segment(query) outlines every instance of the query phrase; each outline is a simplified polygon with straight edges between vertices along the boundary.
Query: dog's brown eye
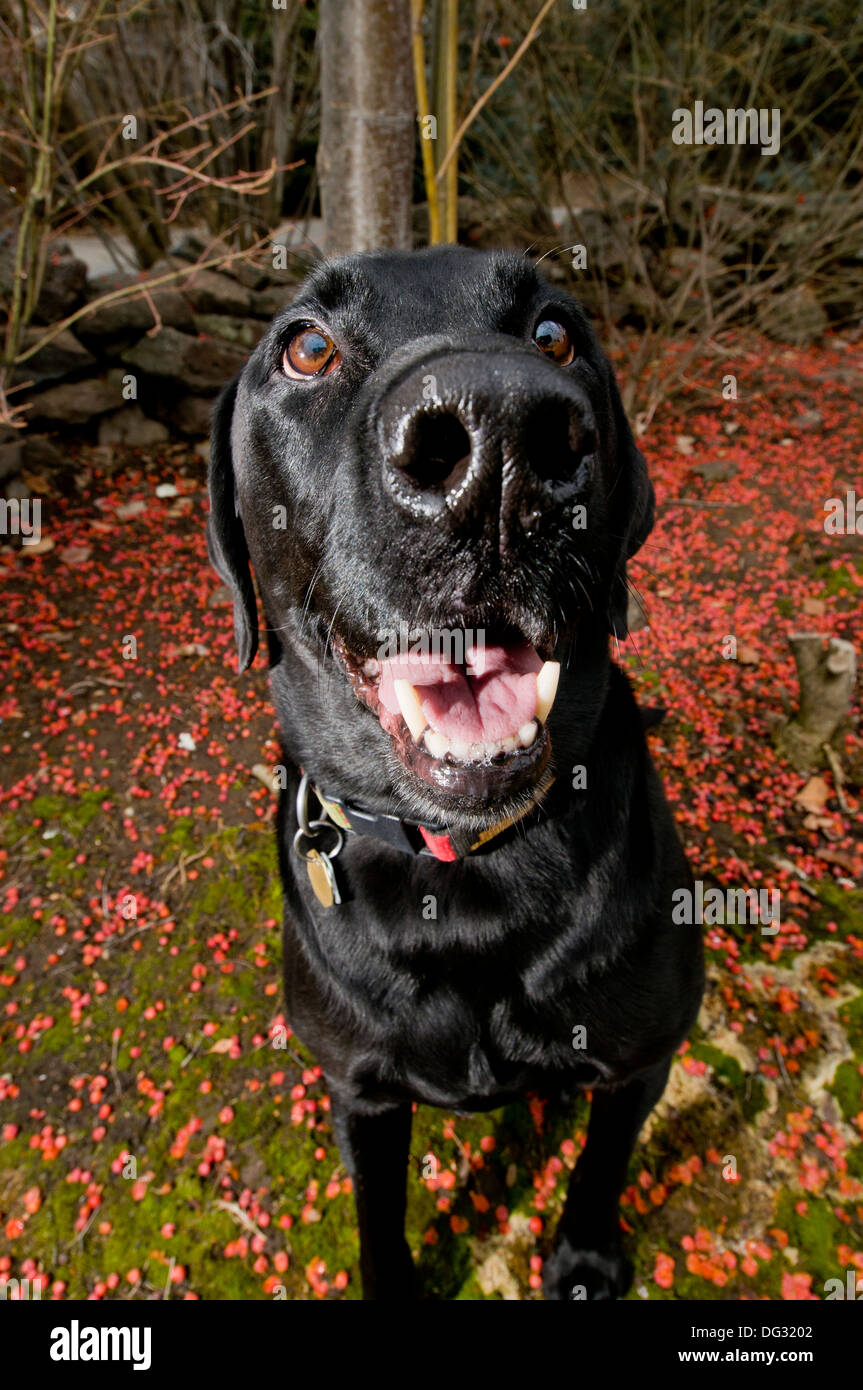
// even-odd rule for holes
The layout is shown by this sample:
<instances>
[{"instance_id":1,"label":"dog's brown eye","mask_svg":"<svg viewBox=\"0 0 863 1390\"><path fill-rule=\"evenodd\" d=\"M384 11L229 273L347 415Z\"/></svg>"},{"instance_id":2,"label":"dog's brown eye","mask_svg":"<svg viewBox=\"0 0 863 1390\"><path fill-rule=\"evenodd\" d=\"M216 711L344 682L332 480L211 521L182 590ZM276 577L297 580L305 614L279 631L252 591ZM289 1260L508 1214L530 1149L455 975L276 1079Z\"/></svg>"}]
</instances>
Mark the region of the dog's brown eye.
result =
<instances>
[{"instance_id":1,"label":"dog's brown eye","mask_svg":"<svg viewBox=\"0 0 863 1390\"><path fill-rule=\"evenodd\" d=\"M561 365L567 365L573 360L574 352L574 347L568 332L562 324L553 320L543 320L537 327L534 334L534 341L543 353Z\"/></svg>"},{"instance_id":2,"label":"dog's brown eye","mask_svg":"<svg viewBox=\"0 0 863 1390\"><path fill-rule=\"evenodd\" d=\"M321 329L310 327L301 330L291 339L283 354L282 364L285 372L288 376L296 378L327 374L339 364L340 355L332 339Z\"/></svg>"}]
</instances>

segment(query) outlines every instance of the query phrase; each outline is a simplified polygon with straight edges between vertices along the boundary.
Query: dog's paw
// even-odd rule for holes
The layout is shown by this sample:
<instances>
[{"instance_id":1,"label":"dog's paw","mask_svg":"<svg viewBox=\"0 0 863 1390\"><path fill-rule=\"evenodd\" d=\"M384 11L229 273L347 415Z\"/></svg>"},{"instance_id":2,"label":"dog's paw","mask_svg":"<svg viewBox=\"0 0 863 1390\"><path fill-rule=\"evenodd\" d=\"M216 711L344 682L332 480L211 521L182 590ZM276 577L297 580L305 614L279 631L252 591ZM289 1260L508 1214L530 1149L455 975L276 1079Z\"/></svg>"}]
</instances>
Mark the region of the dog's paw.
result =
<instances>
[{"instance_id":1,"label":"dog's paw","mask_svg":"<svg viewBox=\"0 0 863 1390\"><path fill-rule=\"evenodd\" d=\"M587 1301L614 1300L622 1297L630 1287L633 1277L633 1266L619 1244L611 1244L601 1249L579 1248L565 1236L559 1236L543 1269L543 1288L546 1301Z\"/></svg>"}]
</instances>

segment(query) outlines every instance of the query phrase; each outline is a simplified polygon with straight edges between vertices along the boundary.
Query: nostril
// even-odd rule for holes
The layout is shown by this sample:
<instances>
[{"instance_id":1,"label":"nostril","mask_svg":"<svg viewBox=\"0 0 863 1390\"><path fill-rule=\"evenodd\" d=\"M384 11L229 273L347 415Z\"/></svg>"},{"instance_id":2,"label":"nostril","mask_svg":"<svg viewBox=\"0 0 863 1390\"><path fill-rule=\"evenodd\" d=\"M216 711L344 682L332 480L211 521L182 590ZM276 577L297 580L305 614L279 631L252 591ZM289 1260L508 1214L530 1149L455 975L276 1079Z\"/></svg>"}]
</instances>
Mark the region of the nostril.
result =
<instances>
[{"instance_id":1,"label":"nostril","mask_svg":"<svg viewBox=\"0 0 863 1390\"><path fill-rule=\"evenodd\" d=\"M596 446L595 430L583 422L568 403L561 401L545 401L535 407L526 420L524 435L524 450L527 463L534 475L543 480L552 482L573 480L581 461L594 451Z\"/></svg>"},{"instance_id":2,"label":"nostril","mask_svg":"<svg viewBox=\"0 0 863 1390\"><path fill-rule=\"evenodd\" d=\"M422 414L413 422L400 463L400 470L409 476L420 490L446 492L459 483L469 464L471 449L470 436L458 417L450 413Z\"/></svg>"}]
</instances>

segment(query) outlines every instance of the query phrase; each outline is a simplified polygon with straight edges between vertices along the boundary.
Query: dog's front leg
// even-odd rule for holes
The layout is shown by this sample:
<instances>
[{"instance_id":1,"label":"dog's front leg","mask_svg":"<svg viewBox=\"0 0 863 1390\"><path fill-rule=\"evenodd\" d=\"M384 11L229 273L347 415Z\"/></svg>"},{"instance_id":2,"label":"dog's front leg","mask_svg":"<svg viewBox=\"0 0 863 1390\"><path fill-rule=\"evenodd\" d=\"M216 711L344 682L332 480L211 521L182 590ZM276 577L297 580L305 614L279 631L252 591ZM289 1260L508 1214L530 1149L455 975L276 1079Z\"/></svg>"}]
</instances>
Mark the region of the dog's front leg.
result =
<instances>
[{"instance_id":1,"label":"dog's front leg","mask_svg":"<svg viewBox=\"0 0 863 1390\"><path fill-rule=\"evenodd\" d=\"M622 1248L618 1203L625 1182L629 1160L643 1123L664 1091L670 1067L670 1056L647 1072L614 1091L597 1091L592 1100L586 1145L570 1181L566 1201L553 1246L542 1275L546 1300L588 1299L593 1300L621 1298L632 1282L632 1266Z\"/></svg>"},{"instance_id":2,"label":"dog's front leg","mask_svg":"<svg viewBox=\"0 0 863 1390\"><path fill-rule=\"evenodd\" d=\"M331 1088L331 1110L335 1135L342 1158L352 1178L359 1227L361 1272L364 1300L406 1300L414 1297L414 1269L404 1233L407 1186L407 1171L413 1111L409 1102L375 1114L361 1113Z\"/></svg>"}]
</instances>

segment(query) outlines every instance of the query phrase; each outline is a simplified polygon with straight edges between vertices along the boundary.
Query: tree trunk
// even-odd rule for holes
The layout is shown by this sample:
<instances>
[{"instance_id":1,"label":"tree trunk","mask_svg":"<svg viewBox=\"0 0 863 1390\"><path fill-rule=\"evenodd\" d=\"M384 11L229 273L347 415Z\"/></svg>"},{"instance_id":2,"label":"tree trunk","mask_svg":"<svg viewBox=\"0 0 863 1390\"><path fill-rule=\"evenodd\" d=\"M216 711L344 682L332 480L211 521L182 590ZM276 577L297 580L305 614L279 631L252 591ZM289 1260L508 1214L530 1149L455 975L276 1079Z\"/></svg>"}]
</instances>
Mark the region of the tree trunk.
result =
<instances>
[{"instance_id":1,"label":"tree trunk","mask_svg":"<svg viewBox=\"0 0 863 1390\"><path fill-rule=\"evenodd\" d=\"M415 146L415 117L411 38L410 0L322 0L320 14L321 71L321 134L317 161L325 229L324 243L328 255L383 248L409 249L412 241L411 224L412 189Z\"/></svg>"},{"instance_id":2,"label":"tree trunk","mask_svg":"<svg viewBox=\"0 0 863 1390\"><path fill-rule=\"evenodd\" d=\"M800 688L799 712L780 732L780 746L796 770L804 775L815 770L824 763L824 746L830 744L848 716L854 692L856 677L856 654L853 645L847 640L810 633L792 633L788 639L796 664Z\"/></svg>"}]
</instances>

